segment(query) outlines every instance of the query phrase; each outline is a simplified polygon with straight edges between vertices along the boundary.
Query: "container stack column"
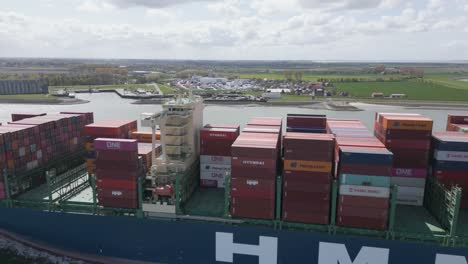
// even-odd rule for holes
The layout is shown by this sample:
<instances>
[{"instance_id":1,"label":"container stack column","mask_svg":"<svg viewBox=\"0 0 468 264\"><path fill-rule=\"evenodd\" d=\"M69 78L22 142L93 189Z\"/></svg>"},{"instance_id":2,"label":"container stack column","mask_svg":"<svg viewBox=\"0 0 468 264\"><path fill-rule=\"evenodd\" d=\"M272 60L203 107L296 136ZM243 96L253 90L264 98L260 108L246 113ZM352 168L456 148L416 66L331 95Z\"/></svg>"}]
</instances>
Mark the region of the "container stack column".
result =
<instances>
[{"instance_id":1,"label":"container stack column","mask_svg":"<svg viewBox=\"0 0 468 264\"><path fill-rule=\"evenodd\" d=\"M398 193L397 200L399 204L422 206L424 198L425 185L429 167L429 157L431 145L431 138L433 122L431 119L423 117L417 114L389 114L381 113L376 115L375 126L375 134L379 139L394 155L394 163L393 174L391 181L391 185L398 185Z\"/></svg>"},{"instance_id":2,"label":"container stack column","mask_svg":"<svg viewBox=\"0 0 468 264\"><path fill-rule=\"evenodd\" d=\"M226 178L231 176L231 146L239 135L240 126L232 126L231 128L219 127L205 127L200 130L200 185L203 187L211 187L224 188Z\"/></svg>"},{"instance_id":3,"label":"container stack column","mask_svg":"<svg viewBox=\"0 0 468 264\"><path fill-rule=\"evenodd\" d=\"M141 160L138 156L138 144L136 140L103 138L98 138L94 140L94 147L96 151L96 163L97 167L96 171L98 204L105 207L118 208L127 208L134 209L138 208L138 177L143 176L143 165Z\"/></svg>"},{"instance_id":4,"label":"container stack column","mask_svg":"<svg viewBox=\"0 0 468 264\"><path fill-rule=\"evenodd\" d=\"M441 183L448 187L457 185L462 188L462 193L461 208L468 209L468 135L463 134L456 132L435 132L433 135L433 147L434 151L433 156L433 163L432 168L433 176Z\"/></svg>"},{"instance_id":5,"label":"container stack column","mask_svg":"<svg viewBox=\"0 0 468 264\"><path fill-rule=\"evenodd\" d=\"M332 177L332 170L334 151L334 135L326 134L295 133L287 132L284 138L284 157L282 217L283 221L313 224L329 224L330 210L330 200Z\"/></svg>"},{"instance_id":6,"label":"container stack column","mask_svg":"<svg viewBox=\"0 0 468 264\"><path fill-rule=\"evenodd\" d=\"M255 132L242 132L232 146L231 177L231 213L232 217L272 220L275 218L276 208L276 180L278 173L281 146L279 134ZM281 127L281 119L265 118L255 118L249 121L249 125L254 126L266 126Z\"/></svg>"}]
</instances>

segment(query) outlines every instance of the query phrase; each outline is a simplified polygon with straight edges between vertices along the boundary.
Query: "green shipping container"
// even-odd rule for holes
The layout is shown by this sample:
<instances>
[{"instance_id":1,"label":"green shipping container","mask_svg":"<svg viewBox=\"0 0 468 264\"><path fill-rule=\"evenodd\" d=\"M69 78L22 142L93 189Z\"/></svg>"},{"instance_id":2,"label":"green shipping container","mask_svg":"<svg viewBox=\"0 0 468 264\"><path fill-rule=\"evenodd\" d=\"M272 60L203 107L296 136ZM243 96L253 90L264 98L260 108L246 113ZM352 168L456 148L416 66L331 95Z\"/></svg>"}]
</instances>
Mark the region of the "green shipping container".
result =
<instances>
[{"instance_id":1,"label":"green shipping container","mask_svg":"<svg viewBox=\"0 0 468 264\"><path fill-rule=\"evenodd\" d=\"M348 174L340 174L339 178L340 182L340 184L347 185L359 185L379 187L390 187L390 177L384 176L372 176L368 175Z\"/></svg>"}]
</instances>

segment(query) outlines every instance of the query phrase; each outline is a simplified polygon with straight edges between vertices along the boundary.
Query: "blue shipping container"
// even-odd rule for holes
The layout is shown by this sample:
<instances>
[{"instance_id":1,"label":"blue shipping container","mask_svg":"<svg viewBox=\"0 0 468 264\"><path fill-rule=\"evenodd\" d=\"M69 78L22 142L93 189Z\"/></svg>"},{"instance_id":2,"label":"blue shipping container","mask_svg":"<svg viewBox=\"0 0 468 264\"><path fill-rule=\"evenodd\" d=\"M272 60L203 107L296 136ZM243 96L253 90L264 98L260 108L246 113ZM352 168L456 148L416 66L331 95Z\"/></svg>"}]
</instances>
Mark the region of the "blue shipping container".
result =
<instances>
[{"instance_id":1,"label":"blue shipping container","mask_svg":"<svg viewBox=\"0 0 468 264\"><path fill-rule=\"evenodd\" d=\"M363 149L344 147L340 147L340 162L345 163L358 163L362 164L385 165L393 165L393 154L385 149L375 148L371 150L370 148L361 148Z\"/></svg>"}]
</instances>

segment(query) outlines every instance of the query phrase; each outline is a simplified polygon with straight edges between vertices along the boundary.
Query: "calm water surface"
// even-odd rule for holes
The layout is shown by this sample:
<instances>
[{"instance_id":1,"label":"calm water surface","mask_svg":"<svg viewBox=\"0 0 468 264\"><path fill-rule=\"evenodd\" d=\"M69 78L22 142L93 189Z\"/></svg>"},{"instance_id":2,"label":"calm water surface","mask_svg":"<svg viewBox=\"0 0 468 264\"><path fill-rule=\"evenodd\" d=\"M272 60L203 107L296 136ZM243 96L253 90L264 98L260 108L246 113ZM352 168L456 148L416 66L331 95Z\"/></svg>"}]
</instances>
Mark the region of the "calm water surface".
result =
<instances>
[{"instance_id":1,"label":"calm water surface","mask_svg":"<svg viewBox=\"0 0 468 264\"><path fill-rule=\"evenodd\" d=\"M286 117L287 113L325 114L331 118L348 118L361 120L371 131L373 128L373 119L376 112L402 112L419 113L433 119L435 122L434 130L445 130L445 124L448 113L468 115L468 110L436 110L414 109L407 109L403 107L372 105L368 104L357 104L363 111L350 112L310 109L295 107L276 107L254 106L231 106L207 105L204 111L204 123L237 123L244 125L249 118L257 116L268 117ZM90 103L77 105L32 105L10 104L0 104L0 123L11 121L11 113L20 112L32 112L36 113L45 112L74 111L89 111L94 112L96 120L107 119L139 119L142 112L156 112L162 109L160 105L137 105L131 104L132 100L122 99L115 94L107 93L100 94L78 94L78 98L91 101Z\"/></svg>"}]
</instances>

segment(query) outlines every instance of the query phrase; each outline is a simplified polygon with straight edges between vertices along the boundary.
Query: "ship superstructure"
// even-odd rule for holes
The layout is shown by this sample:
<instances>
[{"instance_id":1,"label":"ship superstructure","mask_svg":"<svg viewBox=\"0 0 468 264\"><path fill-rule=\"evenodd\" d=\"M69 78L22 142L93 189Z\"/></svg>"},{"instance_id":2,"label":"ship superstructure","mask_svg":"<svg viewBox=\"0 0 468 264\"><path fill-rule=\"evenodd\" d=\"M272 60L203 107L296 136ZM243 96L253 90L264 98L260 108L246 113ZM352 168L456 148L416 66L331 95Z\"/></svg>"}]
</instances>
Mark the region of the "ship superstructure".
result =
<instances>
[{"instance_id":1,"label":"ship superstructure","mask_svg":"<svg viewBox=\"0 0 468 264\"><path fill-rule=\"evenodd\" d=\"M165 103L162 110L157 113L143 113L141 116L141 125L144 127L150 127L153 132L153 145L156 145L156 131L159 127L162 150L161 155L157 158L153 155L153 164L145 182L146 198L151 202L144 205L145 211L168 212L175 213L176 185L177 181L181 182L190 181L190 177L195 173L196 165L198 161L200 149L199 133L200 129L203 125L203 98L190 95L189 97L185 97L177 96L175 99ZM191 182L190 185L194 186L197 182ZM189 193L194 190L187 190Z\"/></svg>"}]
</instances>

